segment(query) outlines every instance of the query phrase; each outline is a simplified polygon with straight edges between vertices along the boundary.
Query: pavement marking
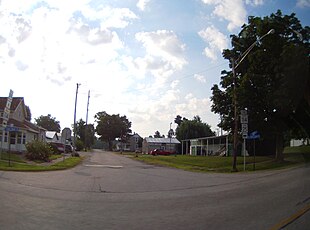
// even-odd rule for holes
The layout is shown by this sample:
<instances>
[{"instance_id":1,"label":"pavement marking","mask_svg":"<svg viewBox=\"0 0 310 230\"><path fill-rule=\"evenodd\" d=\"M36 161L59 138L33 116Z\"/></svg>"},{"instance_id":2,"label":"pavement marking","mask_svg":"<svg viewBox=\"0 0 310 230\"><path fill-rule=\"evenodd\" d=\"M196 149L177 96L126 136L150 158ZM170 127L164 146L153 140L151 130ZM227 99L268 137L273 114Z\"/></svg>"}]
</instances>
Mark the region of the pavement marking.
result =
<instances>
[{"instance_id":1,"label":"pavement marking","mask_svg":"<svg viewBox=\"0 0 310 230\"><path fill-rule=\"evenodd\" d=\"M309 204L286 219L275 225L271 228L269 229L272 230L278 230L283 228L290 224L303 215L308 211L310 210L310 204Z\"/></svg>"},{"instance_id":2,"label":"pavement marking","mask_svg":"<svg viewBox=\"0 0 310 230\"><path fill-rule=\"evenodd\" d=\"M87 167L97 167L112 168L123 168L123 166L119 166L109 165L84 165Z\"/></svg>"}]
</instances>

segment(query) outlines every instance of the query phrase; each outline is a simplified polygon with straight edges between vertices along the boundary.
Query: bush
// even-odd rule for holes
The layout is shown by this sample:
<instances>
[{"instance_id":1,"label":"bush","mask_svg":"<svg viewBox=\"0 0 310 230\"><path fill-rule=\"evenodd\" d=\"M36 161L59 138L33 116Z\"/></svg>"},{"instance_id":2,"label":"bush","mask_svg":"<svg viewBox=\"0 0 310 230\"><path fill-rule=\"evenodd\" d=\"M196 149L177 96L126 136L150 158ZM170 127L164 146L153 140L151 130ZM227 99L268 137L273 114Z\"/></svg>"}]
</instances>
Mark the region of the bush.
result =
<instances>
[{"instance_id":1,"label":"bush","mask_svg":"<svg viewBox=\"0 0 310 230\"><path fill-rule=\"evenodd\" d=\"M26 144L27 153L26 154L26 158L30 160L37 160L48 161L49 159L49 157L52 153L53 152L50 146L45 142L44 142L36 140Z\"/></svg>"},{"instance_id":2,"label":"bush","mask_svg":"<svg viewBox=\"0 0 310 230\"><path fill-rule=\"evenodd\" d=\"M76 146L76 151L80 151L84 149L84 144L82 140L78 139L76 140L76 144L75 148Z\"/></svg>"}]
</instances>

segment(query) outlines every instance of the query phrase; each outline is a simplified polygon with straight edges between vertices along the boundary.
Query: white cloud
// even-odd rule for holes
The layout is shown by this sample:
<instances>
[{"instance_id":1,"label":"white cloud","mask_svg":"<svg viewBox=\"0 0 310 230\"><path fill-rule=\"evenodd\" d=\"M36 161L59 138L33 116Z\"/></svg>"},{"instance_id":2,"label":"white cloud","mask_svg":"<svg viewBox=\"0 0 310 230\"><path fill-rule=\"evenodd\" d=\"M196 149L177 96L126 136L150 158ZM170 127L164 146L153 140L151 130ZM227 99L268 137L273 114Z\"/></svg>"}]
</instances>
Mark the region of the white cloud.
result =
<instances>
[{"instance_id":1,"label":"white cloud","mask_svg":"<svg viewBox=\"0 0 310 230\"><path fill-rule=\"evenodd\" d=\"M194 78L198 81L202 83L206 83L206 79L205 76L198 74L194 74Z\"/></svg>"},{"instance_id":2,"label":"white cloud","mask_svg":"<svg viewBox=\"0 0 310 230\"><path fill-rule=\"evenodd\" d=\"M146 7L146 5L151 1L149 0L140 0L138 1L136 6L142 11L144 11Z\"/></svg>"},{"instance_id":3,"label":"white cloud","mask_svg":"<svg viewBox=\"0 0 310 230\"><path fill-rule=\"evenodd\" d=\"M247 0L244 2L248 5L256 6L263 5L264 4L264 0Z\"/></svg>"},{"instance_id":4,"label":"white cloud","mask_svg":"<svg viewBox=\"0 0 310 230\"><path fill-rule=\"evenodd\" d=\"M214 5L214 7L213 14L228 21L228 25L227 27L229 31L232 31L237 28L243 25L246 21L246 17L247 13L244 6L243 1L244 0L202 0L202 2L208 5ZM255 2L259 2L258 0Z\"/></svg>"},{"instance_id":5,"label":"white cloud","mask_svg":"<svg viewBox=\"0 0 310 230\"><path fill-rule=\"evenodd\" d=\"M141 32L136 34L136 39L143 44L146 52L145 56L142 58L136 58L135 62L138 68L145 69L151 72L159 81L164 82L166 81L167 77L171 76L175 72L182 69L185 64L187 63L184 57L184 53L185 47L178 38L174 32L165 30L157 30L159 31L147 32Z\"/></svg>"},{"instance_id":6,"label":"white cloud","mask_svg":"<svg viewBox=\"0 0 310 230\"><path fill-rule=\"evenodd\" d=\"M310 7L310 0L297 0L297 4L296 5L301 8L305 8Z\"/></svg>"},{"instance_id":7,"label":"white cloud","mask_svg":"<svg viewBox=\"0 0 310 230\"><path fill-rule=\"evenodd\" d=\"M198 33L202 39L206 42L207 42L208 45L209 46L204 49L204 54L209 58L213 60L217 60L217 54L222 52L222 50L228 47L228 38L216 28L214 26L210 26L205 29L198 32Z\"/></svg>"}]
</instances>

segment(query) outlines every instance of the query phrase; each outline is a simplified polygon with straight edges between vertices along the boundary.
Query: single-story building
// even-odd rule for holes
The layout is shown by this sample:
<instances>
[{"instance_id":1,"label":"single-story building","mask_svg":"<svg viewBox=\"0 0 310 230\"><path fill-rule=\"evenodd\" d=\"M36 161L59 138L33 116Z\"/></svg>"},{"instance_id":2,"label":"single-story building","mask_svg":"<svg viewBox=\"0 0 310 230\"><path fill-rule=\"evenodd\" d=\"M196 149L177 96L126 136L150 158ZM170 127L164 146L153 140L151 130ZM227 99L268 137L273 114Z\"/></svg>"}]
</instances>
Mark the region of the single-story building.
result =
<instances>
[{"instance_id":1,"label":"single-story building","mask_svg":"<svg viewBox=\"0 0 310 230\"><path fill-rule=\"evenodd\" d=\"M230 154L229 149L228 135L224 135L222 136L218 136L204 137L192 139L182 140L182 155L185 154L197 156L208 156L212 155L227 156Z\"/></svg>"},{"instance_id":2,"label":"single-story building","mask_svg":"<svg viewBox=\"0 0 310 230\"><path fill-rule=\"evenodd\" d=\"M45 141L46 136L45 135L46 130L45 129L30 122L27 118L28 118L27 110L24 101L24 97L12 97L13 92L11 91L9 97L0 97L0 151L6 151L10 150L16 152L22 152L26 151L26 143L30 142L34 140L40 140Z\"/></svg>"},{"instance_id":3,"label":"single-story building","mask_svg":"<svg viewBox=\"0 0 310 230\"><path fill-rule=\"evenodd\" d=\"M151 152L152 150L157 149L164 150L168 151L175 152L177 151L177 147L180 143L180 141L175 138L157 138L147 137L143 140L142 145L142 153L144 153L146 154Z\"/></svg>"}]
</instances>

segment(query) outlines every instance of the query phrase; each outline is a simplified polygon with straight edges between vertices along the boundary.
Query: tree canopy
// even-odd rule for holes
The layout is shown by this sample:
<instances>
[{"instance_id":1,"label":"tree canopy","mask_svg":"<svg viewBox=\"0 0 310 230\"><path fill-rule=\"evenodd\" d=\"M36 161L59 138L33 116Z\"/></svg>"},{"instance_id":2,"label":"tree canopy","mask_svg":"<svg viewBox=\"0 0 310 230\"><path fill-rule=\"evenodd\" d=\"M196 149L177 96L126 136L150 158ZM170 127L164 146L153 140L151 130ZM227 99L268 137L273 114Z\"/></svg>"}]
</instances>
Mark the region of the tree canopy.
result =
<instances>
[{"instance_id":1,"label":"tree canopy","mask_svg":"<svg viewBox=\"0 0 310 230\"><path fill-rule=\"evenodd\" d=\"M213 136L216 134L211 130L210 125L209 125L203 122L202 122L201 118L198 115L194 117L193 120L183 119L180 123L176 129L176 136L178 140L193 139L191 138L204 137Z\"/></svg>"},{"instance_id":2,"label":"tree canopy","mask_svg":"<svg viewBox=\"0 0 310 230\"><path fill-rule=\"evenodd\" d=\"M234 80L236 83L235 87L237 110L247 109L249 117L249 131L258 130L264 137L272 137L277 140L277 157L281 157L283 146L284 135L289 132L293 135L301 137L309 137L310 131L310 102L309 47L309 37L310 27L302 27L295 14L287 15L282 15L282 11L277 11L276 13L262 18L250 16L248 20L248 24L244 25L238 35L231 35L232 44L232 48L223 51L223 57L232 63L239 64L235 70L236 79L232 79L233 75L231 71L222 71L220 86L216 84L212 88L212 111L222 116L219 126L227 131L233 131L234 117L233 101L234 93ZM245 55L251 44L256 44L244 59L240 63L240 57ZM274 33L263 36L272 29L274 29Z\"/></svg>"},{"instance_id":3,"label":"tree canopy","mask_svg":"<svg viewBox=\"0 0 310 230\"><path fill-rule=\"evenodd\" d=\"M121 116L117 114L110 115L104 111L102 112L98 112L95 116L96 121L97 125L95 130L98 135L99 135L101 140L106 141L107 141L109 145L109 149L112 150L112 142L117 138L123 139L129 134L132 132L130 128L131 128L131 123L127 118L126 116Z\"/></svg>"},{"instance_id":4,"label":"tree canopy","mask_svg":"<svg viewBox=\"0 0 310 230\"><path fill-rule=\"evenodd\" d=\"M49 131L53 131L60 132L61 128L60 127L60 122L56 120L56 118L51 116L51 114L49 114L46 116L41 115L40 117L36 118L35 119L35 123L40 126L44 128Z\"/></svg>"}]
</instances>

